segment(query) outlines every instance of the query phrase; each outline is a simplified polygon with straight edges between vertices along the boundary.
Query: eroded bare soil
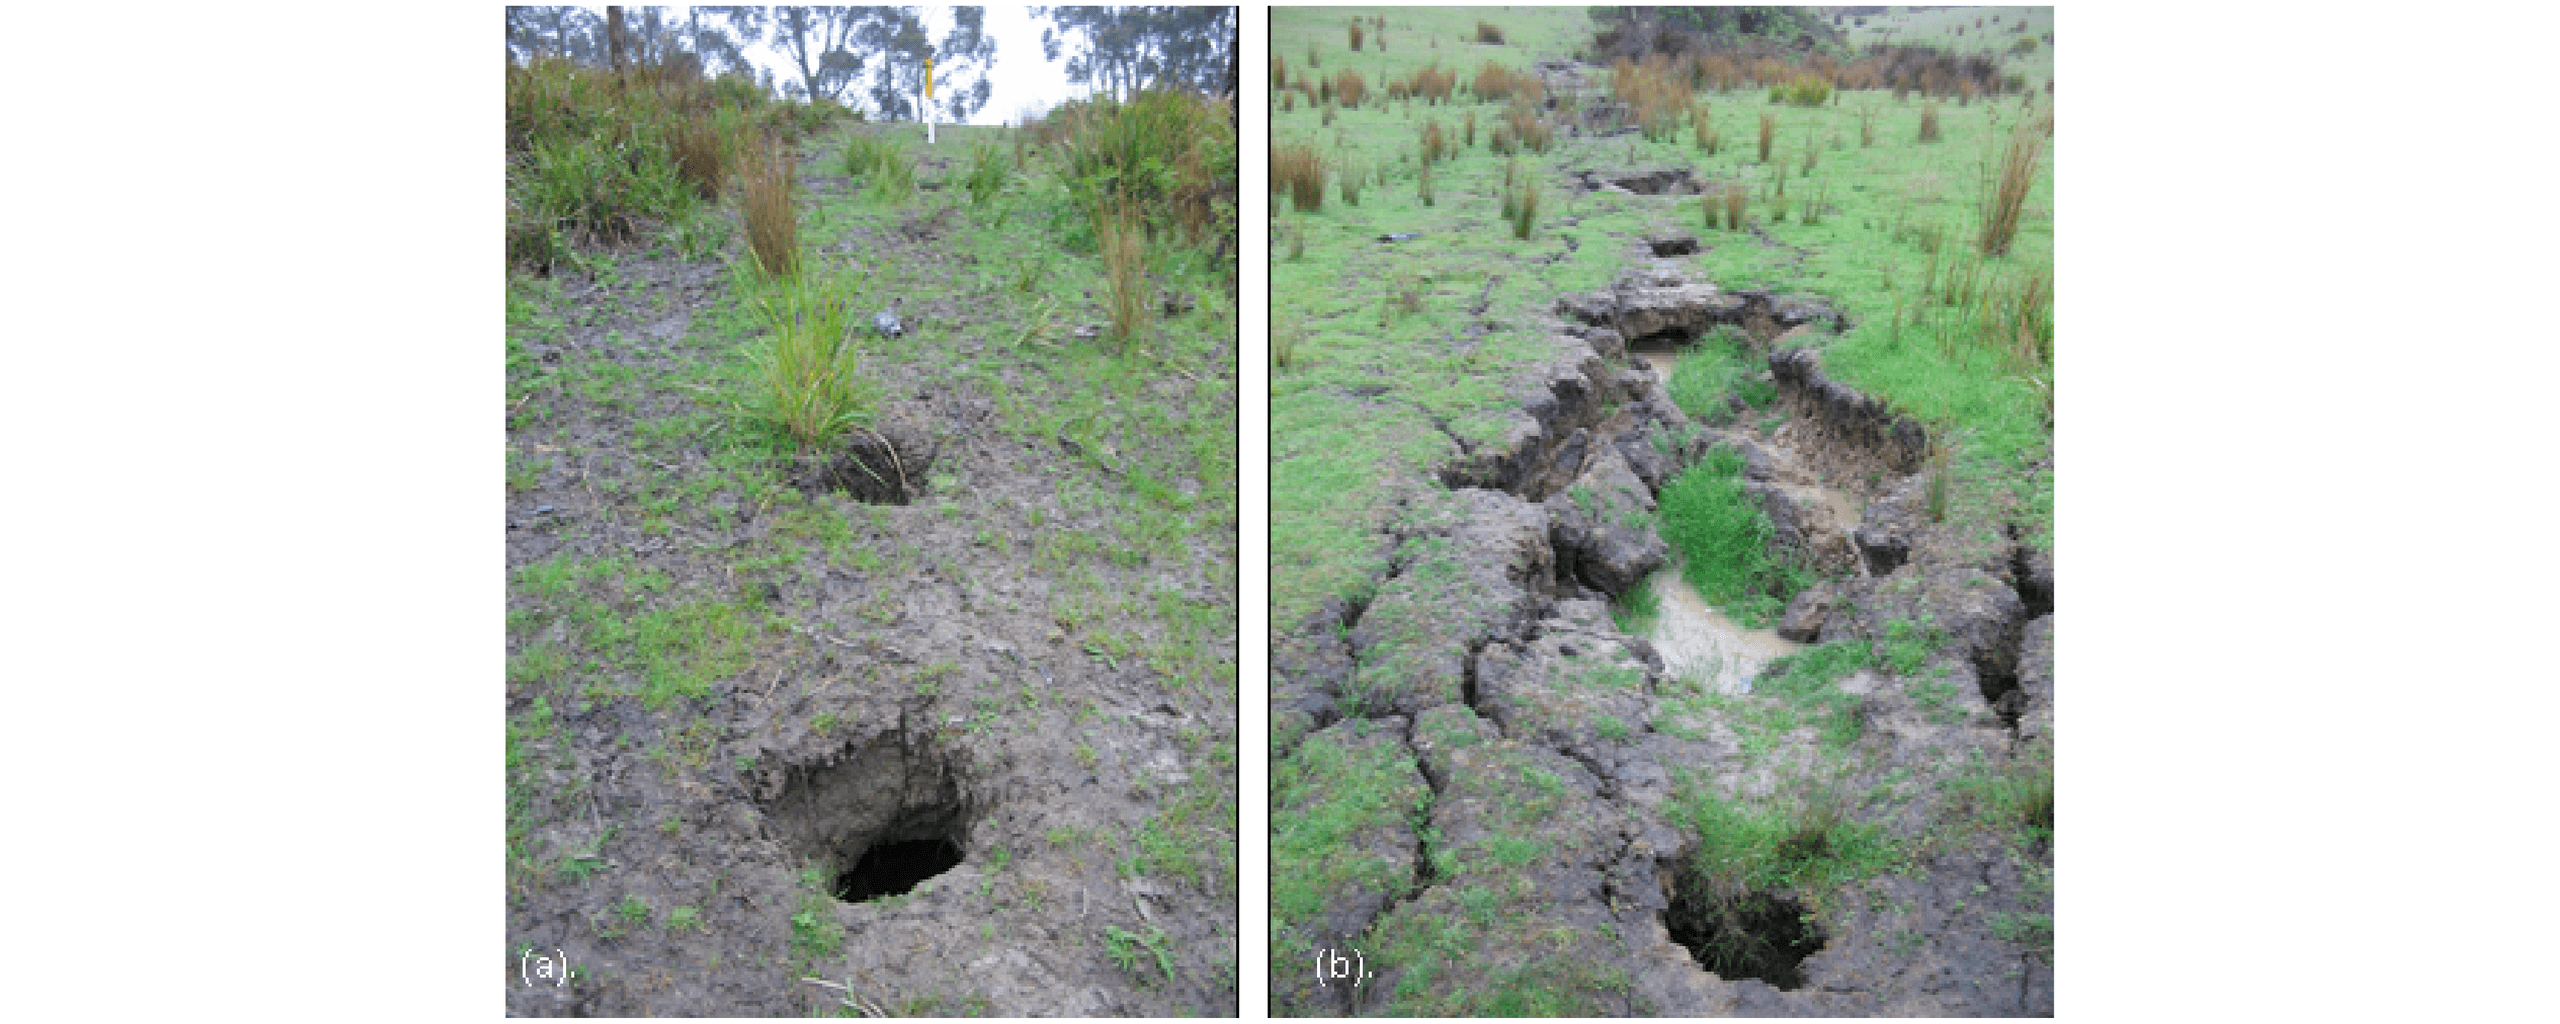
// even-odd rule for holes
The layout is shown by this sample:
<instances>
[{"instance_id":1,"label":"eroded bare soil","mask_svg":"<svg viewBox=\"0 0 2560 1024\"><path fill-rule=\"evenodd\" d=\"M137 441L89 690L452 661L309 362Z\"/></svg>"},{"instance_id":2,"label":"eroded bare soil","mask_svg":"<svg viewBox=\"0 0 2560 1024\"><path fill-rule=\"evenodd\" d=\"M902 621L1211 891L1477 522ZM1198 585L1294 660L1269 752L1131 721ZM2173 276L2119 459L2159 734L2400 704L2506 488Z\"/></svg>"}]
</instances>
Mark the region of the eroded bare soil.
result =
<instances>
[{"instance_id":1,"label":"eroded bare soil","mask_svg":"<svg viewBox=\"0 0 2560 1024\"><path fill-rule=\"evenodd\" d=\"M1272 957L1276 1014L1555 1012L1625 1015L2049 1015L2052 1011L2052 557L2020 543L2004 512L1938 522L1925 513L1924 430L1820 372L1821 330L1837 320L1816 302L1723 291L1636 248L1614 288L1558 298L1548 360L1512 381L1519 408L1499 442L1468 447L1412 498L1380 544L1395 553L1370 598L1276 627L1271 699L1279 817L1360 822L1316 877L1349 876ZM1723 697L1614 624L1607 604L1669 559L1647 518L1663 486L1717 444L1741 450L1747 488L1764 503L1784 544L1831 574L1787 610L1789 639L1903 652L1910 660L1860 669L1789 706L1776 696ZM1629 344L1675 348L1715 324L1748 325L1780 393L1784 424L1716 429L1689 421ZM1706 877L1699 851L1742 818L1710 818L1701 806L1776 812L1795 830L1777 845L1781 862L1809 866L1794 880L1739 891ZM1309 969L1315 950L1357 952L1372 977L1353 985ZM1327 765L1330 788L1291 786L1292 764ZM1863 514L1848 517L1826 491L1852 495ZM2041 821L2031 791L2044 765ZM1391 813L1345 812L1364 799Z\"/></svg>"}]
</instances>

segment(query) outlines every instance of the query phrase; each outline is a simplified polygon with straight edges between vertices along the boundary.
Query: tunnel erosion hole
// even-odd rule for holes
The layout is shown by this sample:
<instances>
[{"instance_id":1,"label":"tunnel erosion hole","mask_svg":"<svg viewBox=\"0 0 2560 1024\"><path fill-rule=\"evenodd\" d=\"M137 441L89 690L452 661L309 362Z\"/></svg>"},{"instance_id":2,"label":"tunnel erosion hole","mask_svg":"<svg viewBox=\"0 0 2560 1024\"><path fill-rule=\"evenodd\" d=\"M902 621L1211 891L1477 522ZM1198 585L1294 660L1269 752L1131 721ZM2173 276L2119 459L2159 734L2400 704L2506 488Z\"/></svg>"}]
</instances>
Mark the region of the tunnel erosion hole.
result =
<instances>
[{"instance_id":1,"label":"tunnel erosion hole","mask_svg":"<svg viewBox=\"0 0 2560 1024\"><path fill-rule=\"evenodd\" d=\"M1827 938L1800 901L1788 895L1764 891L1728 892L1685 869L1673 881L1670 905L1662 917L1672 940L1686 949L1699 965L1727 981L1753 977L1785 991L1803 986L1802 962L1821 949Z\"/></svg>"},{"instance_id":2,"label":"tunnel erosion hole","mask_svg":"<svg viewBox=\"0 0 2560 1024\"><path fill-rule=\"evenodd\" d=\"M792 767L766 811L773 834L802 862L826 866L821 881L837 900L855 903L907 894L967 859L971 827L981 816L958 769L930 747L910 748L895 734L884 734L808 765Z\"/></svg>"}]
</instances>

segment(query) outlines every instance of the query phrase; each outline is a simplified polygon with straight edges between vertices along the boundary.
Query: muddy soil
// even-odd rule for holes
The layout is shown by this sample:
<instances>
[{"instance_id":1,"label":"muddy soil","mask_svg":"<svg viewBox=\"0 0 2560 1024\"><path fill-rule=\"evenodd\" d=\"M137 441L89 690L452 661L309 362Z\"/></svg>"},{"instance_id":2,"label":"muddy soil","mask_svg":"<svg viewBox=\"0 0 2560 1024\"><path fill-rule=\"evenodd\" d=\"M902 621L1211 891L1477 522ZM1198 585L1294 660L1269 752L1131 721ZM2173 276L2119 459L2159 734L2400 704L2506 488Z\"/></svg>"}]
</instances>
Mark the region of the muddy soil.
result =
<instances>
[{"instance_id":1,"label":"muddy soil","mask_svg":"<svg viewBox=\"0 0 2560 1024\"><path fill-rule=\"evenodd\" d=\"M1271 701L1275 760L1304 749L1397 743L1430 788L1425 820L1363 837L1412 869L1407 884L1340 892L1315 919L1319 933L1274 939L1359 953L1374 979L1350 988L1297 969L1271 976L1274 1014L1433 1013L1495 1005L1520 992L1575 992L1584 1011L1620 1015L2051 1015L2051 844L2028 831L1979 828L1966 783L1983 772L2051 757L2051 555L2028 552L2007 523L1936 523L1920 512L1924 480L1909 445L1918 427L1820 372L1819 342L1840 317L1815 300L1722 290L1631 244L1630 273L1604 292L1558 296L1546 360L1513 380L1520 407L1502 441L1465 449L1382 542L1399 553L1365 605L1334 606L1275 638ZM1787 807L1795 781L1821 775L1850 798L1848 819L1882 828L1908 855L1904 866L1826 895L1779 889L1752 894L1752 913L1807 932L1761 945L1787 954L1780 969L1717 975L1700 960L1696 830L1680 826L1681 791L1700 784L1745 805ZM1827 574L1765 641L1684 619L1670 637L1624 635L1604 604L1668 561L1644 518L1661 486L1718 443L1744 451L1749 492L1762 498L1785 544ZM1803 643L1901 639L1915 622L1937 630L1928 660L1909 671L1861 670L1836 684L1858 734L1844 754L1826 750L1810 725L1772 739L1752 726L1769 697L1706 699L1727 681L1672 668L1729 647L1755 657ZM1670 400L1640 349L1673 350L1717 324L1749 325L1781 393L1782 426L1717 429L1691 422ZM1296 949L1274 951L1274 964L1306 962Z\"/></svg>"},{"instance_id":2,"label":"muddy soil","mask_svg":"<svg viewBox=\"0 0 2560 1024\"><path fill-rule=\"evenodd\" d=\"M511 791L504 997L510 1015L1233 1015L1237 1013L1236 762L1240 748L1234 692L1237 540L1230 512L1173 542L1114 559L1067 539L1111 536L1131 483L1059 441L1007 432L995 390L1030 387L1032 368L1005 346L1024 333L963 290L909 292L907 345L875 363L888 409L878 433L907 461L905 504L865 502L795 464L752 468L807 485L805 501L757 499L730 485L681 492L681 482L730 471L709 435L699 367L732 358L737 342L712 329L726 281L716 262L633 248L595 279L561 271L554 332L521 338L533 365L570 368L614 387L541 386L512 409L507 443L534 468L506 500L511 659L573 634L569 600L525 585L523 571L547 564L617 565L638 591L747 603L753 627L704 695L654 706L628 695L641 671L590 661L549 677L508 679L509 728L533 734ZM970 259L910 217L905 227L855 227L835 244L899 266L906 281L976 278ZM1162 622L1083 594L1172 595L1228 614L1199 644L1210 664L1174 670L1113 645L1171 649ZM1128 401L1236 403L1233 341L1220 354ZM803 186L820 197L843 191L827 152L803 154ZM565 957L575 980L529 987L521 980L527 955ZM1098 319L1099 303L1067 294L1065 316ZM1196 495L1203 480L1165 482Z\"/></svg>"}]
</instances>

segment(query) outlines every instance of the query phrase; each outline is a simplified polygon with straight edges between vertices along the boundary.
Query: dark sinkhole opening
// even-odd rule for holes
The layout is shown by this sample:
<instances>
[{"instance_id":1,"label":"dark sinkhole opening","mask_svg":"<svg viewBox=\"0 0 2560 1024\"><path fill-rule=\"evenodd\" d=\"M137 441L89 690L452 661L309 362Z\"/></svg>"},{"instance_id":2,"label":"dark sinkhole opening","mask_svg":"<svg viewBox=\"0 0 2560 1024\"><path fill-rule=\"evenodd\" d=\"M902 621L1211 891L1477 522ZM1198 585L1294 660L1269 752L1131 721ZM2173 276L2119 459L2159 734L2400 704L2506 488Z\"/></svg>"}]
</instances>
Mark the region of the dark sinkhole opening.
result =
<instances>
[{"instance_id":1,"label":"dark sinkhole opening","mask_svg":"<svg viewBox=\"0 0 2560 1024\"><path fill-rule=\"evenodd\" d=\"M836 899L855 903L907 894L962 862L969 855L971 829L984 810L970 794L963 768L938 752L929 741L912 747L901 733L889 732L851 742L810 762L788 766L764 809L771 831L800 863L823 867L818 877Z\"/></svg>"},{"instance_id":2,"label":"dark sinkhole opening","mask_svg":"<svg viewBox=\"0 0 2560 1024\"><path fill-rule=\"evenodd\" d=\"M918 884L958 865L962 859L962 853L956 841L946 838L910 840L878 844L863 853L851 868L837 873L833 885L833 895L839 900L854 902L907 894Z\"/></svg>"},{"instance_id":3,"label":"dark sinkhole opening","mask_svg":"<svg viewBox=\"0 0 2560 1024\"><path fill-rule=\"evenodd\" d=\"M805 493L813 495L829 490L838 491L867 504L907 505L922 494L936 457L934 447L915 437L856 428L839 441L835 450L823 456L804 458L793 467L793 482Z\"/></svg>"},{"instance_id":4,"label":"dark sinkhole opening","mask_svg":"<svg viewBox=\"0 0 2560 1024\"><path fill-rule=\"evenodd\" d=\"M1727 893L1685 870L1679 874L1664 921L1672 941L1687 949L1694 961L1727 982L1752 977L1786 991L1803 986L1802 962L1823 947L1827 938L1802 904L1791 896L1768 892Z\"/></svg>"}]
</instances>

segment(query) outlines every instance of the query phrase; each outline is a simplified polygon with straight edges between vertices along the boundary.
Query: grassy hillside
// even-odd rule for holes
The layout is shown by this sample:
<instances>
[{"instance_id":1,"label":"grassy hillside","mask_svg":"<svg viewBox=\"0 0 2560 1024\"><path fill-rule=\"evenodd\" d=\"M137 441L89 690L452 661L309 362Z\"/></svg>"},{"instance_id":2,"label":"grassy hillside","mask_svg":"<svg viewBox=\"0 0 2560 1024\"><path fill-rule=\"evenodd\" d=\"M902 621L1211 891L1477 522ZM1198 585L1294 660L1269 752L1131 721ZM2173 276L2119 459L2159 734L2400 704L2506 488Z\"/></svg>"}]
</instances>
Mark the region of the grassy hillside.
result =
<instances>
[{"instance_id":1,"label":"grassy hillside","mask_svg":"<svg viewBox=\"0 0 2560 1024\"><path fill-rule=\"evenodd\" d=\"M509 942L564 950L586 970L566 997L583 1013L792 1014L845 1008L801 977L864 975L851 995L890 1012L1235 1013L1237 471L1234 144L1229 110L1194 97L1149 94L1128 105L1071 103L1035 126L997 127L874 125L701 82L614 82L600 71L553 64L510 71L507 320L506 874ZM944 838L963 860L910 897L849 901L843 876L867 849ZM1081 993L1067 1000L1023 972L950 972L947 963L987 958L1072 969ZM957 961L911 962L886 951L935 932ZM838 761L881 766L843 791L814 790ZM1143 887L1159 909L1149 921L1123 887ZM874 324L894 305L899 331Z\"/></svg>"}]
</instances>

